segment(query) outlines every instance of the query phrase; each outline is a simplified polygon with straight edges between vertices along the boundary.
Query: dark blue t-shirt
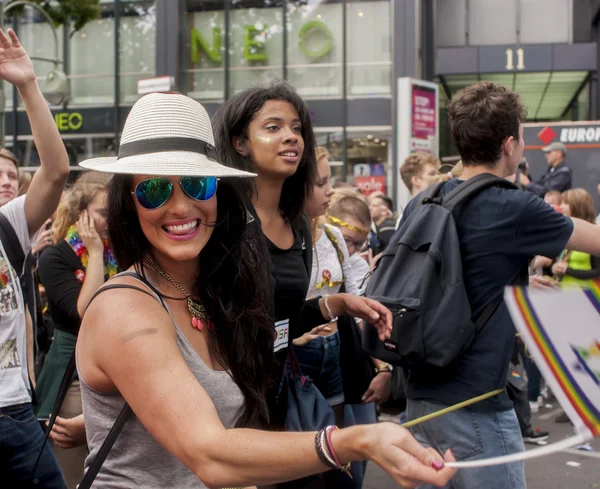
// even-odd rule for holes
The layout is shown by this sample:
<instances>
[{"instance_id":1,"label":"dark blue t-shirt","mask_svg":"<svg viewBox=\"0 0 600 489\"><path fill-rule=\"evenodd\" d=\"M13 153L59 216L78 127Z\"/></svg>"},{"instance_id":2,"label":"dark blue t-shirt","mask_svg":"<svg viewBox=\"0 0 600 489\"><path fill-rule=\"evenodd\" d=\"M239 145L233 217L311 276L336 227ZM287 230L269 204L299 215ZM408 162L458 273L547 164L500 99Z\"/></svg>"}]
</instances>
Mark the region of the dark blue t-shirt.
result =
<instances>
[{"instance_id":1,"label":"dark blue t-shirt","mask_svg":"<svg viewBox=\"0 0 600 489\"><path fill-rule=\"evenodd\" d=\"M538 255L556 257L563 250L573 231L573 221L557 212L536 195L522 191L492 187L482 191L454 213L461 249L464 282L475 320L480 316L488 303L502 299L505 286L519 284L521 273L533 256ZM507 372L515 341L515 327L503 301L494 314L482 329L468 349L447 368L443 369L412 371L409 376L408 399L422 399L441 404L454 404L505 386L507 382ZM475 409L490 410L508 410L512 405L505 393L475 405ZM455 179L446 183L441 190L442 196L456 187L464 181ZM414 209L417 197L407 205L402 218L401 225Z\"/></svg>"}]
</instances>

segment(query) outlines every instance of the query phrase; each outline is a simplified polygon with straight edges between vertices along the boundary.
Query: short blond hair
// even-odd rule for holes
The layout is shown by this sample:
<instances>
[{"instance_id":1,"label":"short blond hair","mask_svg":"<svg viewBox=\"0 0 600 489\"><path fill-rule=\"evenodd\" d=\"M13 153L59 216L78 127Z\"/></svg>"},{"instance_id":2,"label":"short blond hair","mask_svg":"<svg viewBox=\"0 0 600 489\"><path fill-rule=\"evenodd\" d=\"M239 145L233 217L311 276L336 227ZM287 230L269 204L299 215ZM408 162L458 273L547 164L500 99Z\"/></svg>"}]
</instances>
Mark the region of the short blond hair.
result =
<instances>
[{"instance_id":1,"label":"short blond hair","mask_svg":"<svg viewBox=\"0 0 600 489\"><path fill-rule=\"evenodd\" d=\"M416 152L411 154L405 159L400 168L400 173L402 180L408 189L412 192L412 177L422 175L426 165L432 165L438 170L440 169L441 163L439 159L428 153L422 152Z\"/></svg>"}]
</instances>

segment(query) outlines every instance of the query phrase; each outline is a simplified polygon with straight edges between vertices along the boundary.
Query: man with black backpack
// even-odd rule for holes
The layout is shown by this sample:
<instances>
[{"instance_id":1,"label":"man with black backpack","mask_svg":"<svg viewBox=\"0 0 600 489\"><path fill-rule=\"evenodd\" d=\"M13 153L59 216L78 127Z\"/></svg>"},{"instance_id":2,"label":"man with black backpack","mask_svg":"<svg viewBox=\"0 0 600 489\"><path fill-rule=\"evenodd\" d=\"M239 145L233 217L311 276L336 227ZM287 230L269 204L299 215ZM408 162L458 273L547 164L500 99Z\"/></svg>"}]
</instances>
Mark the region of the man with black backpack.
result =
<instances>
[{"instance_id":1,"label":"man with black backpack","mask_svg":"<svg viewBox=\"0 0 600 489\"><path fill-rule=\"evenodd\" d=\"M366 293L388 306L394 314L393 330L389 339L378 338L373 328L365 328L364 347L374 356L409 369L407 416L411 420L485 394L492 396L471 406L419 424L412 428L414 436L422 443L443 452L450 447L458 460L482 459L523 451L524 446L515 412L506 392L507 375L515 340L515 329L502 297L507 285L528 284L527 265L533 255L556 256L565 248L594 253L600 252L600 228L580 220L565 217L533 194L520 191L504 178L515 173L524 149L523 130L525 111L517 94L501 86L487 82L480 82L459 92L448 108L451 135L465 167L461 178L432 186L408 204L398 230L380 260ZM522 489L526 487L523 462L457 471L448 487L455 489L493 488L498 489Z\"/></svg>"},{"instance_id":2,"label":"man with black backpack","mask_svg":"<svg viewBox=\"0 0 600 489\"><path fill-rule=\"evenodd\" d=\"M13 31L9 30L10 39L0 30L0 77L16 86L21 96L27 112L40 160L40 167L33 177L28 195L11 200L0 208L1 237L0 244L0 454L1 486L13 488L30 487L36 464L35 479L39 487L67 489L65 481L49 446L42 451L44 433L32 410L26 341L26 307L19 279L21 275L24 259L31 246L30 240L57 208L69 170L68 157L52 115L37 84L31 61Z\"/></svg>"}]
</instances>

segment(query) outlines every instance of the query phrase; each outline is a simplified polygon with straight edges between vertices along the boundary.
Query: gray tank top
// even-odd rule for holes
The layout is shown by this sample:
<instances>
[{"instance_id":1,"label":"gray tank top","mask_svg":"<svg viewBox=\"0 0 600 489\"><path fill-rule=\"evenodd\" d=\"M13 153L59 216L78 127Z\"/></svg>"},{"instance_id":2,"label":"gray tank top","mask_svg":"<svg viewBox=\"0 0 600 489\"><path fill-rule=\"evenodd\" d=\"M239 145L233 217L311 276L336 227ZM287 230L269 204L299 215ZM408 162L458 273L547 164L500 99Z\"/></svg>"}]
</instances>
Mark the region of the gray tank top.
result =
<instances>
[{"instance_id":1,"label":"gray tank top","mask_svg":"<svg viewBox=\"0 0 600 489\"><path fill-rule=\"evenodd\" d=\"M128 420L112 448L91 488L128 489L142 487L149 489L175 488L180 489L207 487L188 468L159 444L148 432L134 414ZM167 306L167 310L176 330L178 347L189 368L210 397L215 406L221 421L226 428L232 428L240 417L245 405L243 394L228 372L213 370L207 367L178 327ZM120 394L107 394L98 392L90 388L80 376L83 411L85 420L87 441L90 452L84 464L87 471L126 402ZM126 274L139 280L138 276L128 273ZM197 426L193 429L202 430L202 426ZM159 297L149 289L159 302Z\"/></svg>"}]
</instances>

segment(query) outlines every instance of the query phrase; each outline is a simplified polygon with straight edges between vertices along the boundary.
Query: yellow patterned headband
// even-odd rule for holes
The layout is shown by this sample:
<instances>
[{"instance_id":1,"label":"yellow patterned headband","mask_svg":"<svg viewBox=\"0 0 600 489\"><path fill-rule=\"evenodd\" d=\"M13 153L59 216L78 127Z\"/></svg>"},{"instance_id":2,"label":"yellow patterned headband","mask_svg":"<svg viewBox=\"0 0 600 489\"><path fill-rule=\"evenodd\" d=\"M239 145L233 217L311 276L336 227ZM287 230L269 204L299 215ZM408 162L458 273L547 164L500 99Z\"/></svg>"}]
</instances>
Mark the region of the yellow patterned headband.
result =
<instances>
[{"instance_id":1,"label":"yellow patterned headband","mask_svg":"<svg viewBox=\"0 0 600 489\"><path fill-rule=\"evenodd\" d=\"M369 234L369 231L365 231L365 230L358 227L352 225L342 220L328 214L328 218L332 223L359 233L365 235L365 236Z\"/></svg>"}]
</instances>

